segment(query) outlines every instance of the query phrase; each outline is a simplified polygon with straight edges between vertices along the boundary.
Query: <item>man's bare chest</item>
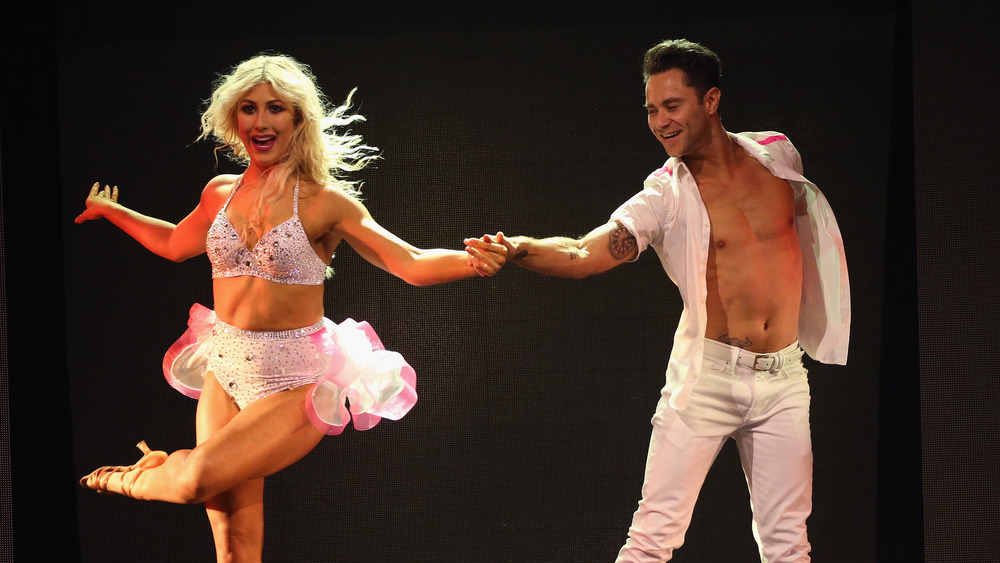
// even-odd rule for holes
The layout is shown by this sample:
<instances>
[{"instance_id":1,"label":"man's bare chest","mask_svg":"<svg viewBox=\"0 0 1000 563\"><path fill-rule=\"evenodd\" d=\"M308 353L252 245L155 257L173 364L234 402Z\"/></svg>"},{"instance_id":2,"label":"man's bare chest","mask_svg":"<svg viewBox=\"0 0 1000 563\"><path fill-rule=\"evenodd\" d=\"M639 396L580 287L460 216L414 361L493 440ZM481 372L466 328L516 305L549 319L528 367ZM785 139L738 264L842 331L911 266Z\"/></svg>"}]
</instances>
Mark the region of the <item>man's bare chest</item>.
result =
<instances>
[{"instance_id":1,"label":"man's bare chest","mask_svg":"<svg viewBox=\"0 0 1000 563\"><path fill-rule=\"evenodd\" d=\"M713 244L718 247L733 244L764 242L786 234L790 229L794 229L794 198L791 186L785 181L766 172L735 176L724 183L710 180L699 183L699 190L710 220Z\"/></svg>"}]
</instances>

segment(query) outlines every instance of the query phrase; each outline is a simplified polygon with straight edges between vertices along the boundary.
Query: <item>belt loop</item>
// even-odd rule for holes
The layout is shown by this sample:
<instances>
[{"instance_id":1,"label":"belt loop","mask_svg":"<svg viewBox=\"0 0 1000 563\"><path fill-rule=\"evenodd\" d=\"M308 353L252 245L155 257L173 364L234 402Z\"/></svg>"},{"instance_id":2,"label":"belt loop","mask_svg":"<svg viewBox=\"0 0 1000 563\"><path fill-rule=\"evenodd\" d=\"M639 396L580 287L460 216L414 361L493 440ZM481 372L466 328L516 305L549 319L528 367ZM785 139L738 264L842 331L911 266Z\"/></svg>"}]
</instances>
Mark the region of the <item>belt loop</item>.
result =
<instances>
[{"instance_id":1,"label":"belt loop","mask_svg":"<svg viewBox=\"0 0 1000 563\"><path fill-rule=\"evenodd\" d=\"M772 373L778 373L782 372L785 360L785 354L777 354L775 357L775 362L771 369Z\"/></svg>"}]
</instances>

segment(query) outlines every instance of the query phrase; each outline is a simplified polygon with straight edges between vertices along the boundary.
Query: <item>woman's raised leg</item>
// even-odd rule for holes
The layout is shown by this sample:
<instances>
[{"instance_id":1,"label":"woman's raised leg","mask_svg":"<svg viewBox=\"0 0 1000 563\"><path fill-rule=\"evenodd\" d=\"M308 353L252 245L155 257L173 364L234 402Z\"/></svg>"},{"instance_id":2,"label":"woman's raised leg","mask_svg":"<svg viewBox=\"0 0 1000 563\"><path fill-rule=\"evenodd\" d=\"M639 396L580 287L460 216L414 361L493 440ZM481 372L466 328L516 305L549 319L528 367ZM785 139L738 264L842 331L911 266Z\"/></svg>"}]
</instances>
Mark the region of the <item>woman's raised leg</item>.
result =
<instances>
[{"instance_id":1,"label":"woman's raised leg","mask_svg":"<svg viewBox=\"0 0 1000 563\"><path fill-rule=\"evenodd\" d=\"M311 386L304 386L273 394L250 404L192 450L179 450L170 454L162 465L137 472L113 473L102 488L108 492L127 494L135 498L186 504L201 503L245 481L262 478L290 465L312 450L324 435L312 425L305 411L304 400ZM206 392L210 392L213 385L221 392L213 378L206 378Z\"/></svg>"}]
</instances>

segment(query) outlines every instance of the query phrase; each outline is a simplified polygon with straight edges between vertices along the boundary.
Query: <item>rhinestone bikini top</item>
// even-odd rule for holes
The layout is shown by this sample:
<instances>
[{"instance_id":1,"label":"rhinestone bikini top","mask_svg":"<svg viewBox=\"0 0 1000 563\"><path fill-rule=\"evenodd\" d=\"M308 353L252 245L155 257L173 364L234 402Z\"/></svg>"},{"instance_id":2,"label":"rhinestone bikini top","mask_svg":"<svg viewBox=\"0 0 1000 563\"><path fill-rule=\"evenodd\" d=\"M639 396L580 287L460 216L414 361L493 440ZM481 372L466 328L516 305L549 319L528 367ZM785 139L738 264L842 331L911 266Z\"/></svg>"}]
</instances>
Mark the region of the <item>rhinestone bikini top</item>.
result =
<instances>
[{"instance_id":1,"label":"rhinestone bikini top","mask_svg":"<svg viewBox=\"0 0 1000 563\"><path fill-rule=\"evenodd\" d=\"M252 249L248 249L226 215L226 210L233 196L242 184L242 176L230 193L229 197L215 218L207 234L206 251L212 265L212 278L227 278L243 276L253 276L281 284L320 285L325 281L327 265L317 256L298 216L299 182L297 178L294 188L292 217L280 224L275 226L260 237Z\"/></svg>"}]
</instances>

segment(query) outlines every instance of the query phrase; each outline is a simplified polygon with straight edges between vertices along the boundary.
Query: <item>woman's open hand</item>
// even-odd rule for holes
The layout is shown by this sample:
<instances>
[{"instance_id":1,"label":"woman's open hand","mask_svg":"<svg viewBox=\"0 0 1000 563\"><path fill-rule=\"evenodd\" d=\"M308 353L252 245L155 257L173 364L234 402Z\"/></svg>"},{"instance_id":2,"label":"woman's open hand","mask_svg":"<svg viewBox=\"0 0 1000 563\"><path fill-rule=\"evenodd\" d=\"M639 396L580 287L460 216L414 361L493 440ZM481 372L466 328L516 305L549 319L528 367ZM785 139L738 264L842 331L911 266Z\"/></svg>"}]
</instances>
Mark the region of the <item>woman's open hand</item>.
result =
<instances>
[{"instance_id":1,"label":"woman's open hand","mask_svg":"<svg viewBox=\"0 0 1000 563\"><path fill-rule=\"evenodd\" d=\"M90 220L102 218L109 207L117 205L118 193L118 186L110 187L106 185L102 189L99 182L95 182L92 187L85 201L86 209L79 215L75 218L74 222L78 224Z\"/></svg>"}]
</instances>

